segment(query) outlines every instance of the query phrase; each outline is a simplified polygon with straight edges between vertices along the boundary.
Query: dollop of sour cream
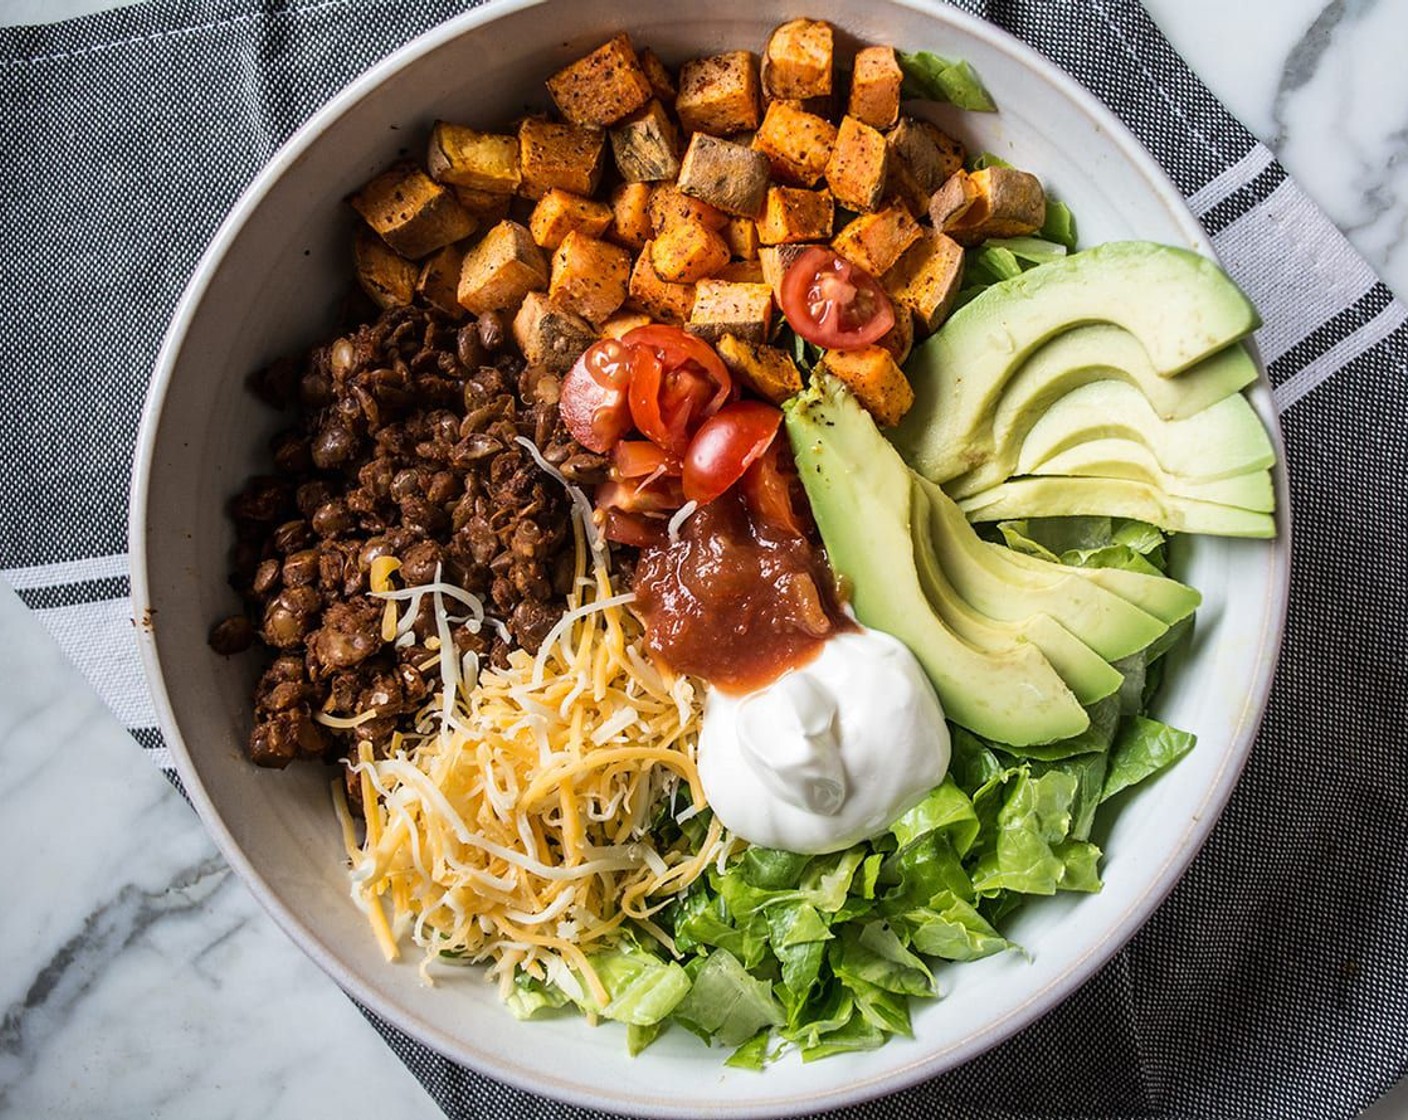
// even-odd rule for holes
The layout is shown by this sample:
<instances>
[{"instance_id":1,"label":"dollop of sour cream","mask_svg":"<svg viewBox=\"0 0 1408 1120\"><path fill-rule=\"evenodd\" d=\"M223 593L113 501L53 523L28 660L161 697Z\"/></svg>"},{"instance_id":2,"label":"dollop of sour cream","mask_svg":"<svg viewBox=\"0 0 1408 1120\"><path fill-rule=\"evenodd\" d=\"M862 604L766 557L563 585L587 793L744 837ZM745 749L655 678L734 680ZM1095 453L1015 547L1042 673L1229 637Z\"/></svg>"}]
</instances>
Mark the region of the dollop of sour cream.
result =
<instances>
[{"instance_id":1,"label":"dollop of sour cream","mask_svg":"<svg viewBox=\"0 0 1408 1120\"><path fill-rule=\"evenodd\" d=\"M791 670L759 690L738 697L711 688L707 694L698 748L698 772L711 807L726 829L754 844L810 855L836 851L881 832L945 777L952 747L940 704L920 665L904 644L887 634L862 628L833 636L810 663Z\"/></svg>"}]
</instances>

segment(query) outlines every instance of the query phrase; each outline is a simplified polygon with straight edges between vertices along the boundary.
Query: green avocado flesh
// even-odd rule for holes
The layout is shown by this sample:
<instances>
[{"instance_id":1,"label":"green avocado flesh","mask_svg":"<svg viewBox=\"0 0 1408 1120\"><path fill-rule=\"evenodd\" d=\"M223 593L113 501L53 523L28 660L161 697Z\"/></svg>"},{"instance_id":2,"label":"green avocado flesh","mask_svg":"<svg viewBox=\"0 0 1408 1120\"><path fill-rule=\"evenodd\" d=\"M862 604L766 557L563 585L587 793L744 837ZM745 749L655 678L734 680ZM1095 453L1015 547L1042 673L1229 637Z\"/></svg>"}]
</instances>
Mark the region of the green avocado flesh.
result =
<instances>
[{"instance_id":1,"label":"green avocado flesh","mask_svg":"<svg viewBox=\"0 0 1408 1120\"><path fill-rule=\"evenodd\" d=\"M1088 567L1061 568L1119 596L1170 627L1193 614L1202 601L1201 592L1171 578L1118 568ZM1049 562L989 543L988 548L997 551L1007 563L1038 572L1050 571Z\"/></svg>"},{"instance_id":2,"label":"green avocado flesh","mask_svg":"<svg viewBox=\"0 0 1408 1120\"><path fill-rule=\"evenodd\" d=\"M914 355L908 365L916 401L891 438L909 464L930 480L946 482L985 463L993 453L989 424L1005 387L1030 356L1050 338L1086 324L1113 324L1135 338L1155 375L1168 380L1246 336L1260 324L1252 304L1215 263L1187 250L1141 242L1114 242L1041 265L989 288L956 312Z\"/></svg>"},{"instance_id":3,"label":"green avocado flesh","mask_svg":"<svg viewBox=\"0 0 1408 1120\"><path fill-rule=\"evenodd\" d=\"M1019 621L992 619L970 606L951 585L939 563L931 534L933 527L929 495L917 479L913 482L912 526L915 564L930 606L948 628L970 645L998 654L1027 641L1038 648L1082 705L1089 705L1116 692L1124 681L1121 673L1047 614L1036 614Z\"/></svg>"},{"instance_id":4,"label":"green avocado flesh","mask_svg":"<svg viewBox=\"0 0 1408 1120\"><path fill-rule=\"evenodd\" d=\"M1169 420L1184 419L1257 382L1258 368L1242 344L1229 345L1172 378L1164 378L1155 371L1140 341L1124 329L1105 322L1074 327L1042 344L1014 371L1004 390L994 416L994 426L1002 425L1007 416L1027 412L1038 416L1056 399L1088 382L1115 379L1135 386L1142 391L1158 415Z\"/></svg>"},{"instance_id":5,"label":"green avocado flesh","mask_svg":"<svg viewBox=\"0 0 1408 1120\"><path fill-rule=\"evenodd\" d=\"M1163 378L1154 370L1143 347L1127 330L1108 324L1091 324L1071 329L1038 347L1008 380L989 418L964 437L963 455L979 465L950 480L944 480L947 492L960 498L1006 480L1016 468L1016 456L1031 429L1053 405L1072 392L1092 383L1115 381L1141 392L1156 418L1168 421L1184 421L1234 395L1257 380L1258 369L1243 345L1230 345L1174 378Z\"/></svg>"},{"instance_id":6,"label":"green avocado flesh","mask_svg":"<svg viewBox=\"0 0 1408 1120\"><path fill-rule=\"evenodd\" d=\"M1165 633L1167 624L1115 593L1082 577L1077 570L1028 557L1033 563L1011 562L1014 552L978 539L959 507L937 486L921 478L919 484L929 498L930 534L939 563L960 595L975 608L993 618L1018 622L1034 614L1047 614L1107 661L1114 661L1141 650Z\"/></svg>"},{"instance_id":7,"label":"green avocado flesh","mask_svg":"<svg viewBox=\"0 0 1408 1120\"><path fill-rule=\"evenodd\" d=\"M1096 515L1131 518L1146 521L1171 531L1248 538L1269 538L1275 536L1275 521L1270 513L1177 497L1148 484L1127 479L1046 476L1014 479L959 501L968 520L982 522L1039 517Z\"/></svg>"},{"instance_id":8,"label":"green avocado flesh","mask_svg":"<svg viewBox=\"0 0 1408 1120\"><path fill-rule=\"evenodd\" d=\"M1274 490L1269 470L1259 469L1212 479L1192 479L1167 472L1147 446L1136 440L1109 438L1078 443L1021 472L1026 475L1120 478L1143 482L1174 496L1212 503L1235 506L1258 512L1271 512L1274 508Z\"/></svg>"},{"instance_id":9,"label":"green avocado flesh","mask_svg":"<svg viewBox=\"0 0 1408 1120\"><path fill-rule=\"evenodd\" d=\"M1074 736L1089 726L1089 717L1073 693L1034 643L1016 643L998 652L978 648L956 635L930 606L915 563L911 516L913 476L867 414L839 381L822 375L814 379L813 387L786 405L786 430L832 569L851 585L851 606L861 623L892 635L909 647L929 677L949 718L985 737L1016 746L1042 743Z\"/></svg>"},{"instance_id":10,"label":"green avocado flesh","mask_svg":"<svg viewBox=\"0 0 1408 1120\"><path fill-rule=\"evenodd\" d=\"M1055 402L1030 427L1015 459L1016 474L1027 474L1053 456L1084 442L1109 438L1129 440L1146 446L1166 473L1196 480L1218 479L1270 467L1275 456L1265 429L1244 396L1232 395L1186 419L1173 421L1161 419L1138 389L1117 381L1103 381L1080 387Z\"/></svg>"}]
</instances>

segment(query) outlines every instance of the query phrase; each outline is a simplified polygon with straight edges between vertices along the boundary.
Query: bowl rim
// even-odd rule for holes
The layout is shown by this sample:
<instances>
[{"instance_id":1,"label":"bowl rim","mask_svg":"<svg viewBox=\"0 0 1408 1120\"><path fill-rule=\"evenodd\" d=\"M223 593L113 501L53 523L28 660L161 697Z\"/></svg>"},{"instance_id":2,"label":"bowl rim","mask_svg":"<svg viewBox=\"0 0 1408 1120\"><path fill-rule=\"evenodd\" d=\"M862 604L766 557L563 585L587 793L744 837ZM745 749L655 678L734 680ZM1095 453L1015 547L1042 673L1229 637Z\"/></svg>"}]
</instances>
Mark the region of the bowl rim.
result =
<instances>
[{"instance_id":1,"label":"bowl rim","mask_svg":"<svg viewBox=\"0 0 1408 1120\"><path fill-rule=\"evenodd\" d=\"M909 1087L970 1060L1007 1039L1068 998L1138 932L1173 889L1210 835L1245 765L1265 713L1283 641L1290 589L1291 514L1284 442L1279 417L1266 392L1266 407L1258 409L1278 457L1273 476L1277 502L1277 535L1269 545L1266 622L1255 646L1262 656L1218 769L1180 838L1099 941L1014 1008L972 1036L840 1089L714 1105L706 1114L721 1117L797 1115L852 1105ZM321 133L388 79L446 43L481 26L553 0L491 0L415 36L352 81L304 122L282 145L239 196L202 255L176 307L156 359L139 426L129 495L128 540L134 618L151 602L147 547L148 505L157 438L167 393L193 317L226 253L275 182L294 165ZM158 722L184 789L221 853L280 928L358 1004L448 1059L529 1093L550 1096L583 1107L637 1115L691 1117L701 1115L697 1108L685 1109L664 1098L628 1100L524 1065L513 1065L483 1055L404 1008L392 1005L344 964L314 928L293 915L234 840L203 783L184 741L167 686L153 628L137 627L138 647ZM1200 252L1216 260L1212 242L1163 168L1112 110L1068 73L1003 28L937 0L888 0L974 37L1060 89L1082 113L1096 123L1148 182ZM1265 368L1253 340L1247 339L1260 371L1259 388L1270 390Z\"/></svg>"}]
</instances>

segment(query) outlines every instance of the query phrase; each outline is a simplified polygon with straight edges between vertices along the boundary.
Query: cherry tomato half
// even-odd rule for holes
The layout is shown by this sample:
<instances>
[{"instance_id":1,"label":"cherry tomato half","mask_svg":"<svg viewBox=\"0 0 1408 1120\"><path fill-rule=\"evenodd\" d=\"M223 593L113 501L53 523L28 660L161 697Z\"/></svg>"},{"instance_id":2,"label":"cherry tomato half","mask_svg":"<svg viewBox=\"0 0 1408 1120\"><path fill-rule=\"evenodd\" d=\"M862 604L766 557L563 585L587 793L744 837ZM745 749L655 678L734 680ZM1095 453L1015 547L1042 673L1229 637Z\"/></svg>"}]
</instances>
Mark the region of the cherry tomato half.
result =
<instances>
[{"instance_id":1,"label":"cherry tomato half","mask_svg":"<svg viewBox=\"0 0 1408 1120\"><path fill-rule=\"evenodd\" d=\"M805 537L808 533L810 518L805 496L790 450L785 440L775 438L764 454L753 463L744 474L739 485L746 504L755 521L775 530L797 537Z\"/></svg>"},{"instance_id":2,"label":"cherry tomato half","mask_svg":"<svg viewBox=\"0 0 1408 1120\"><path fill-rule=\"evenodd\" d=\"M678 475L682 472L680 460L649 440L623 439L616 444L613 455L613 478L626 479L654 478L663 475Z\"/></svg>"},{"instance_id":3,"label":"cherry tomato half","mask_svg":"<svg viewBox=\"0 0 1408 1120\"><path fill-rule=\"evenodd\" d=\"M894 326L894 311L887 295L875 278L830 250L815 245L799 256L787 270L780 286L780 307L794 331L804 339L824 348L851 349L873 344Z\"/></svg>"},{"instance_id":4,"label":"cherry tomato half","mask_svg":"<svg viewBox=\"0 0 1408 1120\"><path fill-rule=\"evenodd\" d=\"M740 479L752 464L762 456L774 439L782 420L782 413L776 407L757 400L740 400L726 405L702 425L688 446L683 465L683 491L686 498L702 503L713 501Z\"/></svg>"},{"instance_id":5,"label":"cherry tomato half","mask_svg":"<svg viewBox=\"0 0 1408 1120\"><path fill-rule=\"evenodd\" d=\"M618 509L605 510L602 531L607 540L640 548L653 547L665 547L668 542L668 524L665 519L641 514L625 513Z\"/></svg>"},{"instance_id":6,"label":"cherry tomato half","mask_svg":"<svg viewBox=\"0 0 1408 1120\"><path fill-rule=\"evenodd\" d=\"M653 479L608 480L599 486L596 493L596 508L600 510L615 509L626 513L657 514L670 515L685 502L679 478L663 475Z\"/></svg>"},{"instance_id":7,"label":"cherry tomato half","mask_svg":"<svg viewBox=\"0 0 1408 1120\"><path fill-rule=\"evenodd\" d=\"M678 328L658 324L634 329L620 340L632 353L629 409L636 428L651 441L677 457L683 457L695 432L730 399L734 386L726 367L708 344Z\"/></svg>"},{"instance_id":8,"label":"cherry tomato half","mask_svg":"<svg viewBox=\"0 0 1408 1120\"><path fill-rule=\"evenodd\" d=\"M559 400L559 413L570 434L584 447L593 452L606 453L630 430L632 421L628 398L633 360L633 354L617 340L607 339L593 344L580 357L564 379Z\"/></svg>"}]
</instances>

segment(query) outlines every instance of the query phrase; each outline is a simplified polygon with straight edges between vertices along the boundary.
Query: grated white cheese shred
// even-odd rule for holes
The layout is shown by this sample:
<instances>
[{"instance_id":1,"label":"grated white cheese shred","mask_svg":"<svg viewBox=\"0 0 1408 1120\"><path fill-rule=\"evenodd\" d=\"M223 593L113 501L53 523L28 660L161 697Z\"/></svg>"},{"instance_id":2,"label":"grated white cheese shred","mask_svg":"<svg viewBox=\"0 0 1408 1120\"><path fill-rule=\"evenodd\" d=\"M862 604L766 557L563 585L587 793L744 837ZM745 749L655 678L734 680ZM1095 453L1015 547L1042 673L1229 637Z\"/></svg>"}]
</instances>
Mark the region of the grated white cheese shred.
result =
<instances>
[{"instance_id":1,"label":"grated white cheese shred","mask_svg":"<svg viewBox=\"0 0 1408 1120\"><path fill-rule=\"evenodd\" d=\"M606 543L597 530L593 517L593 506L583 490L568 480L564 474L546 460L539 448L528 438L519 435L514 440L524 447L539 468L557 481L566 490L573 507L574 523L579 527L587 542L594 559L594 567L608 568L609 553Z\"/></svg>"},{"instance_id":2,"label":"grated white cheese shred","mask_svg":"<svg viewBox=\"0 0 1408 1120\"><path fill-rule=\"evenodd\" d=\"M685 503L672 515L667 524L668 539L670 543L677 543L679 539L679 533L684 524L698 509L698 501L690 500Z\"/></svg>"},{"instance_id":3,"label":"grated white cheese shred","mask_svg":"<svg viewBox=\"0 0 1408 1120\"><path fill-rule=\"evenodd\" d=\"M465 625L491 620L476 597L435 577L432 584L396 589L388 583L396 562L373 564L372 590L389 605L382 632L398 633L428 599L435 612L437 654L441 689L416 716L416 734L394 737L390 757L378 758L364 741L350 767L359 785L366 832L358 845L345 804L339 810L351 865L352 892L390 960L407 936L425 952L422 975L430 982L430 965L441 959L487 963L499 984L519 970L604 1001L607 994L588 957L610 944L627 918L670 948L669 938L647 919L731 849L716 821L699 851L656 851L645 832L651 809L688 782L694 807L705 803L694 758L702 707L688 678L663 674L644 654L639 623L624 609L634 596L614 593L587 499L529 447L539 465L569 488L579 540L590 544L594 579L586 576L587 550L578 547L578 590L534 657L515 649L504 669L482 666L473 654L456 657L449 604L468 609ZM404 604L405 615L397 622L394 604Z\"/></svg>"}]
</instances>

